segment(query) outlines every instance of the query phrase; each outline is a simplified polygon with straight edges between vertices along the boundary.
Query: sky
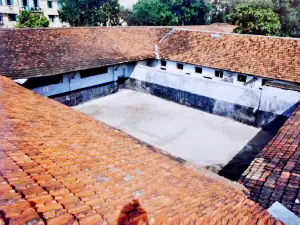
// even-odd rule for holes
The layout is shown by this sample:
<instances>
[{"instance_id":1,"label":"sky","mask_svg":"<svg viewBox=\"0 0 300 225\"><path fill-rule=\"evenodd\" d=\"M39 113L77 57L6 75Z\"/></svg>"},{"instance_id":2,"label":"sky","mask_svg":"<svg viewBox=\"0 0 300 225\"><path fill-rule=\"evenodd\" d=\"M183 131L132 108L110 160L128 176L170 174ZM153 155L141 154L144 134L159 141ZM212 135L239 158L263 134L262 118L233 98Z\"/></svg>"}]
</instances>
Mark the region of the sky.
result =
<instances>
[{"instance_id":1,"label":"sky","mask_svg":"<svg viewBox=\"0 0 300 225\"><path fill-rule=\"evenodd\" d=\"M138 0L119 0L120 4L127 8L132 8L132 5Z\"/></svg>"}]
</instances>

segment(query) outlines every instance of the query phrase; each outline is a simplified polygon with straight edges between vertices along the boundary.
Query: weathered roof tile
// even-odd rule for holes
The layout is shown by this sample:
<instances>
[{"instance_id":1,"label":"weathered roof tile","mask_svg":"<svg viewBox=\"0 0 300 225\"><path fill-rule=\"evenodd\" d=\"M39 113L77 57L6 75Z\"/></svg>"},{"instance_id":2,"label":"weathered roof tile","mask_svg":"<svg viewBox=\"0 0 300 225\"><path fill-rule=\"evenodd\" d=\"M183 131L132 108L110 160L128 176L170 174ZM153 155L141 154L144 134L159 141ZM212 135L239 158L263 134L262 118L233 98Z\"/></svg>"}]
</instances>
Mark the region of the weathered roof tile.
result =
<instances>
[{"instance_id":1,"label":"weathered roof tile","mask_svg":"<svg viewBox=\"0 0 300 225\"><path fill-rule=\"evenodd\" d=\"M161 58L176 61L199 65L212 68L253 75L269 78L300 83L300 69L299 65L300 59L300 39L272 37L249 35L242 35L221 33L205 32L177 29L166 39L160 45L159 51Z\"/></svg>"},{"instance_id":2,"label":"weathered roof tile","mask_svg":"<svg viewBox=\"0 0 300 225\"><path fill-rule=\"evenodd\" d=\"M147 220L152 224L214 224L226 223L231 224L241 224L246 222L254 224L258 221L273 223L277 222L259 206L247 198L243 191L222 179L217 179L208 172L203 173L186 167L178 162L162 154L159 150L141 143L125 133L116 130L81 113L23 88L6 78L0 76L0 130L1 134L0 143L1 148L0 159L0 212L0 219L16 224L30 223L35 224L78 224L116 224L122 212L134 212L140 213L136 219ZM135 199L139 201L131 203Z\"/></svg>"},{"instance_id":3,"label":"weathered roof tile","mask_svg":"<svg viewBox=\"0 0 300 225\"><path fill-rule=\"evenodd\" d=\"M285 123L275 136L261 152L256 157L248 168L243 174L240 180L250 191L250 198L266 208L270 207L276 201L280 202L297 215L300 216L300 204L296 201L299 200L300 170L300 149L299 145L300 141L300 105ZM259 182L260 180L262 185L252 185Z\"/></svg>"},{"instance_id":4,"label":"weathered roof tile","mask_svg":"<svg viewBox=\"0 0 300 225\"><path fill-rule=\"evenodd\" d=\"M51 75L77 71L108 65L141 60L154 57L154 44L171 28L165 28L159 29L131 27L123 28L117 27L103 28L65 28L43 29L4 29L0 31L0 38L1 42L0 49L0 74L16 79Z\"/></svg>"}]
</instances>

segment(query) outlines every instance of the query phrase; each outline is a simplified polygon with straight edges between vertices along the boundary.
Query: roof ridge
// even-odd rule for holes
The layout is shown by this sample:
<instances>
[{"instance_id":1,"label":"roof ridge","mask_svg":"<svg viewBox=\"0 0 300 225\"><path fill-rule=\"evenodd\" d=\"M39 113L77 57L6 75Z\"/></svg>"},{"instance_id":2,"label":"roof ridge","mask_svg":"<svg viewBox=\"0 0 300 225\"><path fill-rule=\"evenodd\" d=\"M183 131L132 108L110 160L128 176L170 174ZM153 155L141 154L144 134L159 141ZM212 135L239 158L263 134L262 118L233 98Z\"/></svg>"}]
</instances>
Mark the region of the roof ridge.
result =
<instances>
[{"instance_id":1,"label":"roof ridge","mask_svg":"<svg viewBox=\"0 0 300 225\"><path fill-rule=\"evenodd\" d=\"M282 39L291 40L299 40L300 42L300 38L285 37L275 36L258 35L250 34L242 34L226 32L216 31L201 30L197 30L189 28L176 28L176 27L173 29L178 30L192 32L208 33L217 34L222 34L236 36L244 36L251 37L268 38Z\"/></svg>"},{"instance_id":2,"label":"roof ridge","mask_svg":"<svg viewBox=\"0 0 300 225\"><path fill-rule=\"evenodd\" d=\"M147 28L152 29L160 29L173 28L170 26L101 26L81 26L79 27L52 27L34 28L0 28L0 33L1 31L5 31L26 30L59 30L76 29L130 29L132 28L143 29Z\"/></svg>"}]
</instances>

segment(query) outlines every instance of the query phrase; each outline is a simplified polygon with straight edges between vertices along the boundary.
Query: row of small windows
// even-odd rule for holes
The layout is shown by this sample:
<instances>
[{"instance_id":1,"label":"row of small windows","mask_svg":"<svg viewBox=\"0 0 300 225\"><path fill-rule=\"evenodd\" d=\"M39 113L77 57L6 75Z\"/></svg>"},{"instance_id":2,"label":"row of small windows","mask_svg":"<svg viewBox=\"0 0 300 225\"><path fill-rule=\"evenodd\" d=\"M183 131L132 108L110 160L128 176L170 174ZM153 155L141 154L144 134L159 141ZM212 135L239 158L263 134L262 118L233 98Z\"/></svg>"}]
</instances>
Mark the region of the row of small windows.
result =
<instances>
[{"instance_id":1,"label":"row of small windows","mask_svg":"<svg viewBox=\"0 0 300 225\"><path fill-rule=\"evenodd\" d=\"M57 75L53 76L33 78L29 78L23 85L24 86L27 88L31 89L45 86L59 84L59 83L63 83L63 76L61 75ZM80 71L80 76L81 78L85 78L99 75L108 73L108 67L100 67L98 68L90 69L82 71Z\"/></svg>"},{"instance_id":2,"label":"row of small windows","mask_svg":"<svg viewBox=\"0 0 300 225\"><path fill-rule=\"evenodd\" d=\"M13 0L0 0L0 5L3 5L3 2L6 2L6 5L12 6L13 4Z\"/></svg>"},{"instance_id":3,"label":"row of small windows","mask_svg":"<svg viewBox=\"0 0 300 225\"><path fill-rule=\"evenodd\" d=\"M162 68L160 69L166 70L166 68L165 68L167 64L168 63L164 60L161 60L161 64ZM183 70L184 66L182 63L177 63L177 69L182 70ZM198 73L202 74L202 68L200 67L195 67L195 72Z\"/></svg>"},{"instance_id":4,"label":"row of small windows","mask_svg":"<svg viewBox=\"0 0 300 225\"><path fill-rule=\"evenodd\" d=\"M12 22L17 21L17 14L8 14L8 20ZM49 17L49 21L52 22L56 21L55 20L55 17L56 16L52 15L47 16ZM0 12L0 22L4 21L3 20L3 16Z\"/></svg>"},{"instance_id":5,"label":"row of small windows","mask_svg":"<svg viewBox=\"0 0 300 225\"><path fill-rule=\"evenodd\" d=\"M12 6L14 5L14 1L13 0L0 0L0 5L3 5L3 2L5 1L7 6ZM22 7L24 8L28 8L29 5L28 0L22 0L21 3L22 3ZM33 9L37 9L39 6L38 0L33 0ZM47 3L48 8L53 8L53 0L48 0ZM61 8L61 4L59 1L58 6L59 4L59 8Z\"/></svg>"},{"instance_id":6,"label":"row of small windows","mask_svg":"<svg viewBox=\"0 0 300 225\"><path fill-rule=\"evenodd\" d=\"M17 14L8 14L8 20L12 22L13 22L17 21ZM52 22L56 21L55 20L55 16L53 15L49 15L48 18L49 16L49 21ZM0 22L4 21L3 20L3 16L0 12Z\"/></svg>"},{"instance_id":7,"label":"row of small windows","mask_svg":"<svg viewBox=\"0 0 300 225\"><path fill-rule=\"evenodd\" d=\"M96 68L85 70L80 72L80 76L81 78L85 78L95 76L102 74L104 74L108 73L108 67L98 67L100 68Z\"/></svg>"},{"instance_id":8,"label":"row of small windows","mask_svg":"<svg viewBox=\"0 0 300 225\"><path fill-rule=\"evenodd\" d=\"M240 82L245 82L247 81L247 77L248 76L244 75L239 74L237 77L237 80ZM223 78L224 74L224 72L223 71L215 70L215 77L222 78ZM161 64L162 68L160 69L166 70L167 61L163 60L161 60ZM202 74L202 67L195 67L195 73ZM177 63L177 69L182 70L183 70L184 66L185 65L181 63ZM204 78L213 79L210 77L206 77Z\"/></svg>"}]
</instances>

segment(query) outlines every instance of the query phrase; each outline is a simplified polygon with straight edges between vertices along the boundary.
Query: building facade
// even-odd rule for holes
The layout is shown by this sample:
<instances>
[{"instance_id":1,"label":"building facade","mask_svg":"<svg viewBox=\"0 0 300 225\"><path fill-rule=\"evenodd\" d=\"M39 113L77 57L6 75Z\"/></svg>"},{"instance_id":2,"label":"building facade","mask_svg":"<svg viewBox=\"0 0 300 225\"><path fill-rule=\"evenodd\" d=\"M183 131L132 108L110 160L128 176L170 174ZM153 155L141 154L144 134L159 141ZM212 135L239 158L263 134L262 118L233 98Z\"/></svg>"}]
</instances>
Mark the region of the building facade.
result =
<instances>
[{"instance_id":1,"label":"building facade","mask_svg":"<svg viewBox=\"0 0 300 225\"><path fill-rule=\"evenodd\" d=\"M60 21L58 11L61 6L61 2L58 0L0 0L0 28L14 28L17 22L18 16L22 10L27 10L34 13L46 16L50 22L49 27L62 27L68 25Z\"/></svg>"},{"instance_id":2,"label":"building facade","mask_svg":"<svg viewBox=\"0 0 300 225\"><path fill-rule=\"evenodd\" d=\"M300 50L300 40L296 39L217 33L178 29L152 28L120 28L84 28L50 29L1 30L0 34L4 42L0 56L4 65L0 69L1 73L13 79L29 79L22 85L36 92L55 99L67 105L75 105L114 92L120 83L123 87L151 94L210 113L230 118L241 122L259 127L265 127L285 120L290 114L300 101L300 83L298 61L297 56ZM16 40L21 40L26 48L20 49L18 43L14 44L12 37ZM157 46L156 40L160 40Z\"/></svg>"}]
</instances>

